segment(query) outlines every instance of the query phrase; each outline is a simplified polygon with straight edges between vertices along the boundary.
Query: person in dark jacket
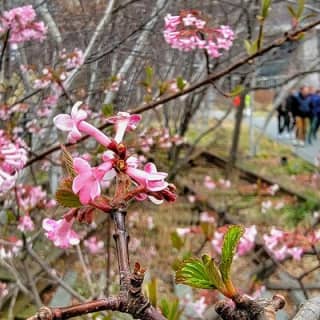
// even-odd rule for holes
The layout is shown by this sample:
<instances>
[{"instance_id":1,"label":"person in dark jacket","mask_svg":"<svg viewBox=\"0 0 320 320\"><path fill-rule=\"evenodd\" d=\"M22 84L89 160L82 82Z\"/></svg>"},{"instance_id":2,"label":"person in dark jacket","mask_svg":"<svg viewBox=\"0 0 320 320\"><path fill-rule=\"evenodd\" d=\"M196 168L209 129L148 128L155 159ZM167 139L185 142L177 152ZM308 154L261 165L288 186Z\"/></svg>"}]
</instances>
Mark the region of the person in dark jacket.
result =
<instances>
[{"instance_id":1,"label":"person in dark jacket","mask_svg":"<svg viewBox=\"0 0 320 320\"><path fill-rule=\"evenodd\" d=\"M308 120L310 116L310 106L308 97L309 95L309 88L306 86L302 86L299 91L293 95L292 106L292 112L294 113L296 122L296 139L293 144L304 146L306 137L307 127Z\"/></svg>"},{"instance_id":2,"label":"person in dark jacket","mask_svg":"<svg viewBox=\"0 0 320 320\"><path fill-rule=\"evenodd\" d=\"M312 140L316 140L317 138L317 132L320 126L320 90L317 90L316 93L311 95L309 99L310 103L311 111L311 115L310 128L308 134L308 143L311 144Z\"/></svg>"},{"instance_id":3,"label":"person in dark jacket","mask_svg":"<svg viewBox=\"0 0 320 320\"><path fill-rule=\"evenodd\" d=\"M291 92L288 96L284 102L277 107L278 117L278 134L280 135L285 132L287 138L290 138L290 134L293 130L295 125L294 114L293 116L292 108L294 96L294 92Z\"/></svg>"}]
</instances>

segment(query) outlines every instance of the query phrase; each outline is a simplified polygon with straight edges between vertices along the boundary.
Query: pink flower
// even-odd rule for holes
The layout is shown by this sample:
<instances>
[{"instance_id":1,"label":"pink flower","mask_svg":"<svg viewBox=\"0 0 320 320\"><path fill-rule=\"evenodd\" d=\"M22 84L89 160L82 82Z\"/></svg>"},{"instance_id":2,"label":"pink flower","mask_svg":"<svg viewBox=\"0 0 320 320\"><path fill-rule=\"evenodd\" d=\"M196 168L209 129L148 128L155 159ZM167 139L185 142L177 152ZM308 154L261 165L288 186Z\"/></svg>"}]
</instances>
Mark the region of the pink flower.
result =
<instances>
[{"instance_id":1,"label":"pink flower","mask_svg":"<svg viewBox=\"0 0 320 320\"><path fill-rule=\"evenodd\" d=\"M292 247L287 250L288 254L291 255L294 260L300 261L304 252L303 248L299 247Z\"/></svg>"},{"instance_id":2,"label":"pink flower","mask_svg":"<svg viewBox=\"0 0 320 320\"><path fill-rule=\"evenodd\" d=\"M88 250L91 254L96 254L101 253L103 248L104 248L104 242L102 241L97 241L97 238L94 236L93 236L86 240L84 240L84 245Z\"/></svg>"},{"instance_id":3,"label":"pink flower","mask_svg":"<svg viewBox=\"0 0 320 320\"><path fill-rule=\"evenodd\" d=\"M189 232L190 234L191 228L176 228L176 233L181 237L187 235Z\"/></svg>"},{"instance_id":4,"label":"pink flower","mask_svg":"<svg viewBox=\"0 0 320 320\"><path fill-rule=\"evenodd\" d=\"M252 226L247 228L246 227L243 237L241 237L237 250L237 254L240 256L242 256L246 254L251 251L254 247L255 245L255 241L257 234L257 230L255 225Z\"/></svg>"},{"instance_id":5,"label":"pink flower","mask_svg":"<svg viewBox=\"0 0 320 320\"><path fill-rule=\"evenodd\" d=\"M110 117L106 120L109 122L114 124L116 128L116 133L115 138L114 138L117 143L120 143L123 139L124 135L126 131L130 131L135 129L137 124L141 119L141 116L136 114L130 115L129 113L125 112L118 112L117 116Z\"/></svg>"},{"instance_id":6,"label":"pink flower","mask_svg":"<svg viewBox=\"0 0 320 320\"><path fill-rule=\"evenodd\" d=\"M29 231L33 231L34 229L34 225L32 220L29 215L25 215L21 217L20 217L18 226L17 228L22 232Z\"/></svg>"},{"instance_id":7,"label":"pink flower","mask_svg":"<svg viewBox=\"0 0 320 320\"><path fill-rule=\"evenodd\" d=\"M47 218L43 220L42 225L43 229L46 231L45 234L47 238L53 242L55 246L62 248L69 248L70 246L79 244L80 240L79 236L72 228L74 220L73 218L69 223L66 219L61 219L57 221L52 219Z\"/></svg>"},{"instance_id":8,"label":"pink flower","mask_svg":"<svg viewBox=\"0 0 320 320\"><path fill-rule=\"evenodd\" d=\"M61 130L69 132L68 139L71 143L73 143L77 141L82 137L81 133L78 128L79 125L81 121L85 120L87 118L87 114L86 112L82 110L78 110L79 106L83 103L82 102L78 102L76 103L75 103L71 111L71 115L65 114L60 114L56 116L53 120L56 127Z\"/></svg>"},{"instance_id":9,"label":"pink flower","mask_svg":"<svg viewBox=\"0 0 320 320\"><path fill-rule=\"evenodd\" d=\"M82 204L88 204L92 200L99 196L101 192L100 183L104 177L106 173L112 169L112 161L108 161L104 163L97 167L91 168L88 162L81 158L75 158L73 162L74 168L78 174L73 181L72 189L75 194L79 194L79 197Z\"/></svg>"},{"instance_id":10,"label":"pink flower","mask_svg":"<svg viewBox=\"0 0 320 320\"><path fill-rule=\"evenodd\" d=\"M30 4L26 6L18 7L4 12L0 19L2 31L10 30L9 43L20 43L31 40L38 40L42 41L45 37L47 29L43 22L35 22L36 14L34 10Z\"/></svg>"},{"instance_id":11,"label":"pink flower","mask_svg":"<svg viewBox=\"0 0 320 320\"><path fill-rule=\"evenodd\" d=\"M126 173L135 181L140 185L144 186L147 190L155 192L160 191L164 189L168 186L168 183L164 180L167 176L167 173L161 172L157 172L156 166L152 163L148 163L144 166L144 170L137 169L133 167L128 166Z\"/></svg>"},{"instance_id":12,"label":"pink flower","mask_svg":"<svg viewBox=\"0 0 320 320\"><path fill-rule=\"evenodd\" d=\"M83 102L78 101L74 105L71 111L71 116L67 114L61 114L56 116L53 121L57 128L63 131L68 131L69 133L68 138L69 142L74 143L79 140L82 136L81 132L89 135L96 139L99 143L106 147L108 147L112 139L109 138L101 131L85 121L84 121L87 117L87 113L83 110L77 110L82 103Z\"/></svg>"},{"instance_id":13,"label":"pink flower","mask_svg":"<svg viewBox=\"0 0 320 320\"><path fill-rule=\"evenodd\" d=\"M200 221L203 222L211 223L215 223L215 218L212 216L207 213L209 212L202 212L200 215Z\"/></svg>"},{"instance_id":14,"label":"pink flower","mask_svg":"<svg viewBox=\"0 0 320 320\"><path fill-rule=\"evenodd\" d=\"M206 188L211 190L216 188L216 184L214 182L211 178L210 176L205 176L204 181L204 185Z\"/></svg>"}]
</instances>

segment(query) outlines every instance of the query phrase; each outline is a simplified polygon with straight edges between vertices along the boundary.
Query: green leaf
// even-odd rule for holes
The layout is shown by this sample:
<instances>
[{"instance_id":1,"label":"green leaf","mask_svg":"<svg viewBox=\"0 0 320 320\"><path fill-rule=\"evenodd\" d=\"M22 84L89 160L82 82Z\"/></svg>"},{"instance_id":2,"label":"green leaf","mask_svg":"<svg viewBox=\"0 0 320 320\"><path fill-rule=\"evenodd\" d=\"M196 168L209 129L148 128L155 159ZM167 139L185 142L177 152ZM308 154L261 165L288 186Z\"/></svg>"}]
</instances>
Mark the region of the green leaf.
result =
<instances>
[{"instance_id":1,"label":"green leaf","mask_svg":"<svg viewBox=\"0 0 320 320\"><path fill-rule=\"evenodd\" d=\"M154 72L153 73L153 68L151 66L147 66L145 69L146 79L144 81L145 85L150 87L152 84Z\"/></svg>"},{"instance_id":2,"label":"green leaf","mask_svg":"<svg viewBox=\"0 0 320 320\"><path fill-rule=\"evenodd\" d=\"M62 161L67 174L69 176L72 178L73 178L76 176L76 172L75 172L73 164L73 159L71 155L68 151L64 145L61 145L62 153Z\"/></svg>"},{"instance_id":3,"label":"green leaf","mask_svg":"<svg viewBox=\"0 0 320 320\"><path fill-rule=\"evenodd\" d=\"M105 104L103 105L101 110L104 116L109 117L114 113L114 107L112 103L108 103L110 104Z\"/></svg>"},{"instance_id":4,"label":"green leaf","mask_svg":"<svg viewBox=\"0 0 320 320\"><path fill-rule=\"evenodd\" d=\"M264 19L267 18L272 0L263 0L262 5L261 15Z\"/></svg>"},{"instance_id":5,"label":"green leaf","mask_svg":"<svg viewBox=\"0 0 320 320\"><path fill-rule=\"evenodd\" d=\"M251 44L249 40L244 40L244 44L247 52L248 54L249 56L250 54L251 48Z\"/></svg>"},{"instance_id":6,"label":"green leaf","mask_svg":"<svg viewBox=\"0 0 320 320\"><path fill-rule=\"evenodd\" d=\"M203 255L202 258L202 260L206 268L206 270L208 277L211 282L216 288L220 290L224 288L224 285L220 271L215 262L211 257L207 255Z\"/></svg>"},{"instance_id":7,"label":"green leaf","mask_svg":"<svg viewBox=\"0 0 320 320\"><path fill-rule=\"evenodd\" d=\"M180 307L179 304L179 299L177 298L175 298L170 300L162 299L159 306L161 310L163 315L169 320L179 320L183 311Z\"/></svg>"},{"instance_id":8,"label":"green leaf","mask_svg":"<svg viewBox=\"0 0 320 320\"><path fill-rule=\"evenodd\" d=\"M288 5L287 7L290 14L293 18L297 18L297 14L294 9L291 5Z\"/></svg>"},{"instance_id":9,"label":"green leaf","mask_svg":"<svg viewBox=\"0 0 320 320\"><path fill-rule=\"evenodd\" d=\"M244 228L243 227L238 225L233 225L235 226L230 226L224 237L221 257L221 261L220 266L219 266L222 277L223 282L225 283L229 281L230 281L230 275L231 267L234 255L235 255L236 249L240 239L244 232Z\"/></svg>"},{"instance_id":10,"label":"green leaf","mask_svg":"<svg viewBox=\"0 0 320 320\"><path fill-rule=\"evenodd\" d=\"M298 0L298 6L297 10L296 14L297 12L297 17L298 19L301 18L304 11L304 9L305 1L303 0Z\"/></svg>"},{"instance_id":11,"label":"green leaf","mask_svg":"<svg viewBox=\"0 0 320 320\"><path fill-rule=\"evenodd\" d=\"M152 306L157 307L157 288L158 290L157 280L158 279L154 278L146 285L146 289L147 293L146 294Z\"/></svg>"},{"instance_id":12,"label":"green leaf","mask_svg":"<svg viewBox=\"0 0 320 320\"><path fill-rule=\"evenodd\" d=\"M245 88L243 85L239 85L235 86L232 90L229 95L232 97L238 96L238 95L242 93Z\"/></svg>"},{"instance_id":13,"label":"green leaf","mask_svg":"<svg viewBox=\"0 0 320 320\"><path fill-rule=\"evenodd\" d=\"M179 76L181 77L177 77L176 81L177 85L177 88L181 91L184 89L186 84L184 79L182 78L184 77Z\"/></svg>"},{"instance_id":14,"label":"green leaf","mask_svg":"<svg viewBox=\"0 0 320 320\"><path fill-rule=\"evenodd\" d=\"M252 43L248 40L244 40L244 44L247 52L249 54L247 55L252 55L256 53L258 48L258 40L253 41Z\"/></svg>"},{"instance_id":15,"label":"green leaf","mask_svg":"<svg viewBox=\"0 0 320 320\"><path fill-rule=\"evenodd\" d=\"M184 242L182 238L179 236L177 232L172 232L171 235L171 240L173 247L177 249L178 250L179 250L184 246Z\"/></svg>"},{"instance_id":16,"label":"green leaf","mask_svg":"<svg viewBox=\"0 0 320 320\"><path fill-rule=\"evenodd\" d=\"M65 207L72 208L77 208L82 206L82 205L77 195L73 193L72 188L72 179L68 178L65 178L60 184L60 185L57 190L55 196L56 199L59 204Z\"/></svg>"},{"instance_id":17,"label":"green leaf","mask_svg":"<svg viewBox=\"0 0 320 320\"><path fill-rule=\"evenodd\" d=\"M210 289L215 289L223 287L223 283L218 269L215 264L213 260L204 256L203 260L195 258L190 258L183 261L178 268L176 272L176 283L181 283L195 288Z\"/></svg>"}]
</instances>

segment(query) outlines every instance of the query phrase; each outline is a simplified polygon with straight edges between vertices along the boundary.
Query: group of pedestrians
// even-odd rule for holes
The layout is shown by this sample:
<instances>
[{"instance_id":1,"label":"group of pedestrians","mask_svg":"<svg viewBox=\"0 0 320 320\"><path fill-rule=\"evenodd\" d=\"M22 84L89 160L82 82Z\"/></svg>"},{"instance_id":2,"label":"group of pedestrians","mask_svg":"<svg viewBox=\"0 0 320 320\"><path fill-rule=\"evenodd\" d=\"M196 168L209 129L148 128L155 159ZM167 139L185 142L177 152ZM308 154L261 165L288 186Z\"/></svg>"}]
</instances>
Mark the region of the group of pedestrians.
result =
<instances>
[{"instance_id":1,"label":"group of pedestrians","mask_svg":"<svg viewBox=\"0 0 320 320\"><path fill-rule=\"evenodd\" d=\"M310 144L317 139L317 133L320 126L320 90L316 90L312 87L302 86L299 91L290 93L286 99L285 102L278 106L277 110L278 112L278 130L279 136L284 135L284 137L293 139L293 144L299 146L304 146L306 141Z\"/></svg>"}]
</instances>

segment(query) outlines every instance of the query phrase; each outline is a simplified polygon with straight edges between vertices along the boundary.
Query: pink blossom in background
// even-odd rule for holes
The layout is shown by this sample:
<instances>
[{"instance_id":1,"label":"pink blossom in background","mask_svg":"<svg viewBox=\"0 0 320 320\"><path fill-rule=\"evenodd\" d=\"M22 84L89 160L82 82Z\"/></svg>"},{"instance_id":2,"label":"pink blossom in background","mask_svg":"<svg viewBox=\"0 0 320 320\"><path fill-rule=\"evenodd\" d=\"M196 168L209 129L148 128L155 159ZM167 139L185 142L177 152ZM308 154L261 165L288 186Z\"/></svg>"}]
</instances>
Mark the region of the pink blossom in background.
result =
<instances>
[{"instance_id":1,"label":"pink blossom in background","mask_svg":"<svg viewBox=\"0 0 320 320\"><path fill-rule=\"evenodd\" d=\"M182 237L190 233L191 229L192 228L176 228L176 231L179 236Z\"/></svg>"},{"instance_id":2,"label":"pink blossom in background","mask_svg":"<svg viewBox=\"0 0 320 320\"><path fill-rule=\"evenodd\" d=\"M197 198L193 195L188 195L188 201L191 203L195 203L196 199Z\"/></svg>"},{"instance_id":3,"label":"pink blossom in background","mask_svg":"<svg viewBox=\"0 0 320 320\"><path fill-rule=\"evenodd\" d=\"M75 48L71 53L67 54L65 52L59 56L65 60L64 65L67 69L73 69L81 66L84 62L84 58L83 51L77 48Z\"/></svg>"},{"instance_id":4,"label":"pink blossom in background","mask_svg":"<svg viewBox=\"0 0 320 320\"><path fill-rule=\"evenodd\" d=\"M102 252L103 252L104 244L104 242L100 240L99 242L95 236L93 236L86 240L84 240L84 245L91 254L98 254Z\"/></svg>"},{"instance_id":5,"label":"pink blossom in background","mask_svg":"<svg viewBox=\"0 0 320 320\"><path fill-rule=\"evenodd\" d=\"M51 107L56 105L58 101L59 97L60 96L54 95L50 95L46 97L43 101L43 106L46 107Z\"/></svg>"},{"instance_id":6,"label":"pink blossom in background","mask_svg":"<svg viewBox=\"0 0 320 320\"><path fill-rule=\"evenodd\" d=\"M268 193L273 196L278 192L280 188L278 184L275 184L271 186L268 188Z\"/></svg>"},{"instance_id":7,"label":"pink blossom in background","mask_svg":"<svg viewBox=\"0 0 320 320\"><path fill-rule=\"evenodd\" d=\"M215 223L215 218L212 216L207 213L209 212L203 212L201 213L200 214L200 221L202 222Z\"/></svg>"},{"instance_id":8,"label":"pink blossom in background","mask_svg":"<svg viewBox=\"0 0 320 320\"><path fill-rule=\"evenodd\" d=\"M19 203L20 208L26 212L28 212L38 206L47 206L47 193L43 190L41 186L34 187L34 186L29 185L25 185L19 184L16 191L17 195L17 199Z\"/></svg>"},{"instance_id":9,"label":"pink blossom in background","mask_svg":"<svg viewBox=\"0 0 320 320\"><path fill-rule=\"evenodd\" d=\"M299 238L296 237L295 233L284 232L284 231L275 228L271 228L270 235L266 234L263 237L266 247L274 256L277 260L281 261L288 257L292 257L295 260L299 261L302 257L305 250L301 245L307 242L306 239L302 238L302 244L299 243ZM296 245L294 247L293 245L296 241Z\"/></svg>"},{"instance_id":10,"label":"pink blossom in background","mask_svg":"<svg viewBox=\"0 0 320 320\"><path fill-rule=\"evenodd\" d=\"M17 227L21 232L32 231L34 230L34 224L32 220L29 215L25 215L21 217L20 217L18 226Z\"/></svg>"},{"instance_id":11,"label":"pink blossom in background","mask_svg":"<svg viewBox=\"0 0 320 320\"><path fill-rule=\"evenodd\" d=\"M273 204L271 200L265 200L267 201L263 201L261 204L261 212L264 214L273 207Z\"/></svg>"},{"instance_id":12,"label":"pink blossom in background","mask_svg":"<svg viewBox=\"0 0 320 320\"><path fill-rule=\"evenodd\" d=\"M234 33L230 27L222 25L218 28L210 28L205 20L200 17L199 11L197 14L193 13L183 14L182 13L178 16L173 16L169 14L164 17L165 23L164 30L163 32L165 41L173 48L183 51L189 51L197 49L205 49L211 58L218 58L221 54L221 50L229 50L232 45L234 38Z\"/></svg>"},{"instance_id":13,"label":"pink blossom in background","mask_svg":"<svg viewBox=\"0 0 320 320\"><path fill-rule=\"evenodd\" d=\"M205 298L204 296L200 297L200 299L193 301L191 294L187 294L181 299L181 303L184 309L183 314L189 318L200 319L204 318L204 313L208 306L205 302Z\"/></svg>"},{"instance_id":14,"label":"pink blossom in background","mask_svg":"<svg viewBox=\"0 0 320 320\"><path fill-rule=\"evenodd\" d=\"M8 138L3 130L0 130L0 193L3 193L11 189L14 185L17 178L17 172L23 168L27 161L27 151L21 147L21 143L19 139L15 139L15 144Z\"/></svg>"},{"instance_id":15,"label":"pink blossom in background","mask_svg":"<svg viewBox=\"0 0 320 320\"><path fill-rule=\"evenodd\" d=\"M19 7L4 12L0 18L0 25L3 33L10 29L9 43L20 43L31 40L37 40L41 41L44 40L47 32L47 28L43 22L39 22L35 21L36 17L36 13L31 5Z\"/></svg>"},{"instance_id":16,"label":"pink blossom in background","mask_svg":"<svg viewBox=\"0 0 320 320\"><path fill-rule=\"evenodd\" d=\"M150 230L154 229L155 225L153 219L153 217L152 216L148 216L147 219L147 225L149 230Z\"/></svg>"},{"instance_id":17,"label":"pink blossom in background","mask_svg":"<svg viewBox=\"0 0 320 320\"><path fill-rule=\"evenodd\" d=\"M212 241L211 239L211 243L212 245L214 250L219 254L221 254L223 241L224 235L224 233L219 231L215 231L214 234Z\"/></svg>"},{"instance_id":18,"label":"pink blossom in background","mask_svg":"<svg viewBox=\"0 0 320 320\"><path fill-rule=\"evenodd\" d=\"M204 181L203 183L206 188L210 190L215 189L216 187L216 185L210 176L205 176Z\"/></svg>"},{"instance_id":19,"label":"pink blossom in background","mask_svg":"<svg viewBox=\"0 0 320 320\"><path fill-rule=\"evenodd\" d=\"M8 285L4 282L0 282L0 299L4 298L9 292L8 287Z\"/></svg>"},{"instance_id":20,"label":"pink blossom in background","mask_svg":"<svg viewBox=\"0 0 320 320\"><path fill-rule=\"evenodd\" d=\"M257 235L257 230L255 225L252 225L252 226L245 228L245 231L239 242L236 253L237 256L242 256L247 254L254 249L256 237ZM222 250L223 241L224 235L227 230L228 229L223 229L225 230L218 230L214 232L213 240L211 242L212 245L214 250L219 254L221 254Z\"/></svg>"},{"instance_id":21,"label":"pink blossom in background","mask_svg":"<svg viewBox=\"0 0 320 320\"><path fill-rule=\"evenodd\" d=\"M250 227L245 228L245 232L244 234L241 238L239 242L239 244L237 248L237 255L241 256L245 255L251 251L254 247L257 234L257 229L255 225L253 225Z\"/></svg>"},{"instance_id":22,"label":"pink blossom in background","mask_svg":"<svg viewBox=\"0 0 320 320\"><path fill-rule=\"evenodd\" d=\"M218 182L221 187L227 189L231 188L231 181L229 180L221 179L220 178Z\"/></svg>"},{"instance_id":23,"label":"pink blossom in background","mask_svg":"<svg viewBox=\"0 0 320 320\"><path fill-rule=\"evenodd\" d=\"M70 222L64 219L56 220L51 219L47 218L42 221L42 226L45 231L46 237L53 242L55 246L65 249L70 247L70 246L79 244L80 240L79 236L72 228L74 220L73 218Z\"/></svg>"}]
</instances>

